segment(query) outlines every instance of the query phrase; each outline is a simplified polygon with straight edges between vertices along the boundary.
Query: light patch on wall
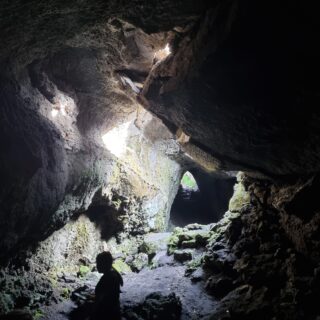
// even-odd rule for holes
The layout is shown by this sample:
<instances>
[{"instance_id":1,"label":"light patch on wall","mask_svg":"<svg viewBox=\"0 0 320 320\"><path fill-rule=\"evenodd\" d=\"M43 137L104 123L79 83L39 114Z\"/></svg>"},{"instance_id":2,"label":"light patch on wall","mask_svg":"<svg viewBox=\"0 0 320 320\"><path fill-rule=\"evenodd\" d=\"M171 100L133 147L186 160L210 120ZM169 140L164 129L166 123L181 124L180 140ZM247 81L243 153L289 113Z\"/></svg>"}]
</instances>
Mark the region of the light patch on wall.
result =
<instances>
[{"instance_id":1,"label":"light patch on wall","mask_svg":"<svg viewBox=\"0 0 320 320\"><path fill-rule=\"evenodd\" d=\"M130 125L130 121L115 127L103 135L102 134L102 139L105 146L109 151L117 157L119 157L124 154L127 148L127 142L128 130Z\"/></svg>"},{"instance_id":2,"label":"light patch on wall","mask_svg":"<svg viewBox=\"0 0 320 320\"><path fill-rule=\"evenodd\" d=\"M156 62L164 60L165 58L171 54L171 50L169 44L165 44L167 45L162 49L161 49L156 52L155 51L154 58Z\"/></svg>"},{"instance_id":3,"label":"light patch on wall","mask_svg":"<svg viewBox=\"0 0 320 320\"><path fill-rule=\"evenodd\" d=\"M64 116L68 115L67 114L66 109L66 107L64 103L60 103L59 105L54 107L51 111L51 116L54 118L60 114Z\"/></svg>"},{"instance_id":4,"label":"light patch on wall","mask_svg":"<svg viewBox=\"0 0 320 320\"><path fill-rule=\"evenodd\" d=\"M52 109L51 114L51 115L54 119L58 114L60 112L56 109Z\"/></svg>"}]
</instances>

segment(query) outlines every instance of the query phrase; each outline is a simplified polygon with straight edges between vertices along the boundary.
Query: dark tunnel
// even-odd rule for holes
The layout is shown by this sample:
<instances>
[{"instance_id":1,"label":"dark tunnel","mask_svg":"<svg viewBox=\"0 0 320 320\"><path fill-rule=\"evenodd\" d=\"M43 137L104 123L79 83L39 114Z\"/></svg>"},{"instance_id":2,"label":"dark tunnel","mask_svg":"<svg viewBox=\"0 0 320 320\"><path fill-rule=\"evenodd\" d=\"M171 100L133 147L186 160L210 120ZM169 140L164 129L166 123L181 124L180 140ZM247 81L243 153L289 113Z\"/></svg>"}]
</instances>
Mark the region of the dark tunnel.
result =
<instances>
[{"instance_id":1,"label":"dark tunnel","mask_svg":"<svg viewBox=\"0 0 320 320\"><path fill-rule=\"evenodd\" d=\"M170 228L176 226L183 227L186 225L194 223L207 224L219 221L228 209L229 201L233 193L233 188L236 182L236 177L231 177L225 178L214 176L200 170L193 169L185 172L181 180L178 191L172 206L170 216ZM195 189L183 183L183 178L185 174L191 175L191 179L193 178L196 184Z\"/></svg>"}]
</instances>

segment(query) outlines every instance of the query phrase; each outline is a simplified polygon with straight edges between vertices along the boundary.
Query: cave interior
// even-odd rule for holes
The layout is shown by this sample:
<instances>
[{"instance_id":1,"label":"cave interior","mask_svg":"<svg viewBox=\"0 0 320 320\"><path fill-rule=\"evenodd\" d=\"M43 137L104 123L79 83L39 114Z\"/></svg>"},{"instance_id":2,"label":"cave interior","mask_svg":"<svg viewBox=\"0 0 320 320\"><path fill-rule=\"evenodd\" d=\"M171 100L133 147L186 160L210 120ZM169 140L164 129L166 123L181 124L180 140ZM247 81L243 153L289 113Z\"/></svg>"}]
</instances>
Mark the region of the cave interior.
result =
<instances>
[{"instance_id":1,"label":"cave interior","mask_svg":"<svg viewBox=\"0 0 320 320\"><path fill-rule=\"evenodd\" d=\"M121 320L230 320L319 320L320 278L320 108L320 50L318 44L320 21L316 4L303 1L196 0L108 0L32 1L12 0L0 3L0 244L0 319L94 320L95 287L101 278L96 266L97 254L107 251L113 255L113 269L123 276L124 283L120 297ZM105 314L103 319L116 320Z\"/></svg>"}]
</instances>

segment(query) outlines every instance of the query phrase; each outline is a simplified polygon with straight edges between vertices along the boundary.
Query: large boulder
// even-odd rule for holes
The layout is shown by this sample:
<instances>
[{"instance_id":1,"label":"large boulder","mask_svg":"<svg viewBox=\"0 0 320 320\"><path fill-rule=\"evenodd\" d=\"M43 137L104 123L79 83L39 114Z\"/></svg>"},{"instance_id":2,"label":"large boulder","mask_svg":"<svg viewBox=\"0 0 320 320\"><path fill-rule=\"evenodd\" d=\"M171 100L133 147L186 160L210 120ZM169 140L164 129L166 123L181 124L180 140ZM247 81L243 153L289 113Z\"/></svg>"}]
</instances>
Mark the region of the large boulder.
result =
<instances>
[{"instance_id":1,"label":"large boulder","mask_svg":"<svg viewBox=\"0 0 320 320\"><path fill-rule=\"evenodd\" d=\"M142 304L131 308L130 307L125 310L126 319L131 320L138 320L142 319L149 320L158 319L175 320L180 319L181 312L182 308L180 299L173 293L166 296L156 292L148 295Z\"/></svg>"}]
</instances>

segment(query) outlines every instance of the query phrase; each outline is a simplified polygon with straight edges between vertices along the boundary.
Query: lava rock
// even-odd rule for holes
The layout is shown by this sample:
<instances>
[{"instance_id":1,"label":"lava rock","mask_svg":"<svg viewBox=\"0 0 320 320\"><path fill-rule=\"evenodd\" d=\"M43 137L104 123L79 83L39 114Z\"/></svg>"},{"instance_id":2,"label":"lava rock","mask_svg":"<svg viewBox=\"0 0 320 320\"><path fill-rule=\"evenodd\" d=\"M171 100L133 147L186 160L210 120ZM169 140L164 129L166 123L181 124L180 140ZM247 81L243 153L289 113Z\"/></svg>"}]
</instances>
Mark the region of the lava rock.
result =
<instances>
[{"instance_id":1,"label":"lava rock","mask_svg":"<svg viewBox=\"0 0 320 320\"><path fill-rule=\"evenodd\" d=\"M193 251L189 249L184 249L186 250L178 250L174 251L174 259L178 261L184 263L182 262L188 261L192 259L192 255Z\"/></svg>"},{"instance_id":2,"label":"lava rock","mask_svg":"<svg viewBox=\"0 0 320 320\"><path fill-rule=\"evenodd\" d=\"M5 315L1 316L0 319L3 320L33 320L33 317L30 311L22 309L15 309Z\"/></svg>"},{"instance_id":3,"label":"lava rock","mask_svg":"<svg viewBox=\"0 0 320 320\"><path fill-rule=\"evenodd\" d=\"M233 281L232 279L219 275L217 276L211 276L207 281L205 286L208 291L211 294L215 297L219 299L223 298L225 296L234 288Z\"/></svg>"},{"instance_id":4,"label":"lava rock","mask_svg":"<svg viewBox=\"0 0 320 320\"><path fill-rule=\"evenodd\" d=\"M180 299L173 293L166 296L160 293L156 292L150 294L146 297L144 302L140 305L132 307L128 307L124 312L124 315L127 320L156 320L154 319L163 320L175 320L180 319L181 312L182 308Z\"/></svg>"},{"instance_id":5,"label":"lava rock","mask_svg":"<svg viewBox=\"0 0 320 320\"><path fill-rule=\"evenodd\" d=\"M138 272L142 270L143 268L147 266L149 262L149 258L147 254L145 253L140 253L136 255L135 255L133 260L130 264L131 267L133 271Z\"/></svg>"},{"instance_id":6,"label":"lava rock","mask_svg":"<svg viewBox=\"0 0 320 320\"><path fill-rule=\"evenodd\" d=\"M171 256L167 255L166 251L161 251L156 254L157 255L153 258L152 263L152 267L155 268L167 265L174 265L175 263L174 258L171 254Z\"/></svg>"},{"instance_id":7,"label":"lava rock","mask_svg":"<svg viewBox=\"0 0 320 320\"><path fill-rule=\"evenodd\" d=\"M191 239L191 240L184 241L181 243L181 247L184 248L195 248L199 245L197 245L197 241L195 239Z\"/></svg>"},{"instance_id":8,"label":"lava rock","mask_svg":"<svg viewBox=\"0 0 320 320\"><path fill-rule=\"evenodd\" d=\"M202 268L198 268L191 274L190 279L193 282L197 282L201 281L205 278L205 274L203 269Z\"/></svg>"}]
</instances>

